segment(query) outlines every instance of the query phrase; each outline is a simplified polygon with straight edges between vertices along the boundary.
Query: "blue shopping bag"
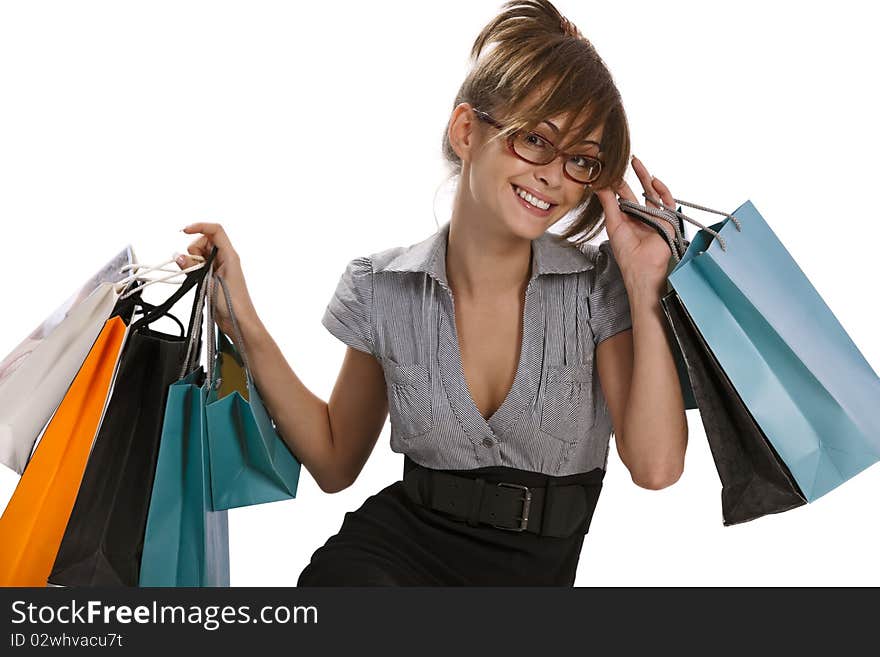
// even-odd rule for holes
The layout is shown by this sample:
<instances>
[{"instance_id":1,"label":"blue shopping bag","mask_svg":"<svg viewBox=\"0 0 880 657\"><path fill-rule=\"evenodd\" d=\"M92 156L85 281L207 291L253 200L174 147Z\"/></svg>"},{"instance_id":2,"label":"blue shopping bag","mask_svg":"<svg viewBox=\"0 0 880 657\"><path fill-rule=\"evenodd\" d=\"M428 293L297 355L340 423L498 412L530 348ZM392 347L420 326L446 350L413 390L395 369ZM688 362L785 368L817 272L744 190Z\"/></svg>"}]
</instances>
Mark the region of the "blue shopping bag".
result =
<instances>
[{"instance_id":1,"label":"blue shopping bag","mask_svg":"<svg viewBox=\"0 0 880 657\"><path fill-rule=\"evenodd\" d=\"M221 285L241 350L237 351L234 344L218 331L216 365L213 369L213 380L208 392L206 414L213 509L220 510L290 499L296 496L301 467L300 463L277 432L273 421L267 412L251 376L241 334L225 281L218 275L217 280ZM213 326L209 326L209 342L214 345Z\"/></svg>"},{"instance_id":2,"label":"blue shopping bag","mask_svg":"<svg viewBox=\"0 0 880 657\"><path fill-rule=\"evenodd\" d=\"M228 512L211 510L210 480L208 471L205 420L206 377L203 367L199 368L170 386L141 559L139 585L143 587L158 586L229 586L229 549Z\"/></svg>"},{"instance_id":3,"label":"blue shopping bag","mask_svg":"<svg viewBox=\"0 0 880 657\"><path fill-rule=\"evenodd\" d=\"M208 395L208 373L198 364L202 304L200 299L193 322L192 340L185 358L180 379L169 386L141 557L139 583L141 587L164 586L230 586L228 512L212 510L207 442L206 399ZM209 268L205 287L210 291L215 248L206 263Z\"/></svg>"},{"instance_id":4,"label":"blue shopping bag","mask_svg":"<svg viewBox=\"0 0 880 657\"><path fill-rule=\"evenodd\" d=\"M798 265L749 200L722 221L699 231L667 278L725 374L810 503L880 460L880 379Z\"/></svg>"}]
</instances>

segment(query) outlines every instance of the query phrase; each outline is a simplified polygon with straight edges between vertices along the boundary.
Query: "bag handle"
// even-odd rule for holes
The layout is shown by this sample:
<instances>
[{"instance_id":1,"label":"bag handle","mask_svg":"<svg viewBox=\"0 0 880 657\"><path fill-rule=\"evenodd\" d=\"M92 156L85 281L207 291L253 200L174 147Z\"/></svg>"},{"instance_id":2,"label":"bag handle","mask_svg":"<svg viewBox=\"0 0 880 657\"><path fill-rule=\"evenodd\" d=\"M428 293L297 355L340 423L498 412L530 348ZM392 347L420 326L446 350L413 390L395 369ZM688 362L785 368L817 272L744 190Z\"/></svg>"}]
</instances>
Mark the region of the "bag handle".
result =
<instances>
[{"instance_id":1,"label":"bag handle","mask_svg":"<svg viewBox=\"0 0 880 657\"><path fill-rule=\"evenodd\" d=\"M717 231L707 227L681 212L664 204L660 199L643 192L642 194L647 200L659 206L658 208L649 208L625 199L619 199L620 209L625 213L632 216L655 229L667 242L672 252L672 256L677 264L683 256L689 242L685 239L683 221L687 221L714 236L718 241L723 251L727 248L724 240ZM734 215L678 199L673 199L676 203L724 216L732 220L738 231L742 230L740 222ZM672 224L675 236L670 236L656 219L662 220Z\"/></svg>"},{"instance_id":2,"label":"bag handle","mask_svg":"<svg viewBox=\"0 0 880 657\"><path fill-rule=\"evenodd\" d=\"M123 319L126 324L130 325L136 314L156 311L157 306L142 299L140 295L141 286L136 285L131 289L132 295L127 295L125 299L118 298L110 317L117 316ZM180 329L181 337L185 337L186 329L176 316L169 312L164 315L175 321Z\"/></svg>"},{"instance_id":3,"label":"bag handle","mask_svg":"<svg viewBox=\"0 0 880 657\"><path fill-rule=\"evenodd\" d=\"M169 280L181 274L186 274L192 271L202 268L205 264L197 264L185 269L165 269L164 266L176 261L172 259L158 265L152 266L148 266L141 264L129 264L125 265L119 269L120 273L130 270L139 270L135 273L118 281L114 284L116 293L121 294L120 299L124 299L134 293L134 289L142 289L154 283L159 283L178 284L178 282ZM172 276L167 276L155 279L149 279L143 274L156 271L171 272ZM141 286L136 287L129 291L122 294L130 282L142 280L148 281ZM197 254L189 256L200 261L204 261L203 257Z\"/></svg>"},{"instance_id":4,"label":"bag handle","mask_svg":"<svg viewBox=\"0 0 880 657\"><path fill-rule=\"evenodd\" d=\"M215 299L213 267L212 266L206 283L207 303L207 348L208 352L206 370L206 379L210 390L214 387L216 343L216 331L214 307Z\"/></svg>"},{"instance_id":5,"label":"bag handle","mask_svg":"<svg viewBox=\"0 0 880 657\"><path fill-rule=\"evenodd\" d=\"M155 310L156 306L141 299L137 299L134 303L135 306L139 306L140 310L136 307L134 311L136 313L140 312L144 313ZM186 330L179 318L178 318L169 311L165 316L173 320L178 326L180 330L180 337L184 337L186 334Z\"/></svg>"},{"instance_id":6,"label":"bag handle","mask_svg":"<svg viewBox=\"0 0 880 657\"><path fill-rule=\"evenodd\" d=\"M190 321L190 337L188 341L186 354L184 358L178 379L181 379L197 368L201 350L196 346L200 344L205 302L209 285L203 284L199 286ZM216 246L207 262L208 269L206 276L211 279L213 271L213 257L217 247Z\"/></svg>"},{"instance_id":7,"label":"bag handle","mask_svg":"<svg viewBox=\"0 0 880 657\"><path fill-rule=\"evenodd\" d=\"M217 247L215 246L204 265L200 265L197 269L186 274L186 278L175 292L161 304L156 307L142 318L130 326L130 330L136 330L155 321L168 312L172 306L192 288L197 285L204 285L207 271L216 253ZM196 310L198 300L200 295L196 293L196 298L193 305L193 314ZM147 285L142 285L135 289L141 290Z\"/></svg>"},{"instance_id":8,"label":"bag handle","mask_svg":"<svg viewBox=\"0 0 880 657\"><path fill-rule=\"evenodd\" d=\"M216 277L222 289L232 323L239 352L243 363L246 376L249 383L253 384L252 378L243 338L232 303L231 297L226 283L222 276L218 274Z\"/></svg>"}]
</instances>

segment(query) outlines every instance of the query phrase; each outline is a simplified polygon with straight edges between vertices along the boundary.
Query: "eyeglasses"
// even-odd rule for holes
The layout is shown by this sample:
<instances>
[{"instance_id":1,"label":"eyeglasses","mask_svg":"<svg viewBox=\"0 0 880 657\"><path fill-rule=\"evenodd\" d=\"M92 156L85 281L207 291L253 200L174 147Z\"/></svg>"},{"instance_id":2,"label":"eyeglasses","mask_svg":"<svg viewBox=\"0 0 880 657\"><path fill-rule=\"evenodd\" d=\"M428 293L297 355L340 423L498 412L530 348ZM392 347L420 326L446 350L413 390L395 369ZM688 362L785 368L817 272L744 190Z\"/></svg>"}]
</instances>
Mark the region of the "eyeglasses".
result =
<instances>
[{"instance_id":1,"label":"eyeglasses","mask_svg":"<svg viewBox=\"0 0 880 657\"><path fill-rule=\"evenodd\" d=\"M599 159L583 154L566 153L556 148L549 140L534 132L518 131L508 136L507 143L508 150L517 157L529 163L541 165L548 164L562 155L565 159L564 173L570 179L579 184L589 184L597 179L602 169L602 163ZM504 126L485 112L472 108L477 117L501 130Z\"/></svg>"}]
</instances>

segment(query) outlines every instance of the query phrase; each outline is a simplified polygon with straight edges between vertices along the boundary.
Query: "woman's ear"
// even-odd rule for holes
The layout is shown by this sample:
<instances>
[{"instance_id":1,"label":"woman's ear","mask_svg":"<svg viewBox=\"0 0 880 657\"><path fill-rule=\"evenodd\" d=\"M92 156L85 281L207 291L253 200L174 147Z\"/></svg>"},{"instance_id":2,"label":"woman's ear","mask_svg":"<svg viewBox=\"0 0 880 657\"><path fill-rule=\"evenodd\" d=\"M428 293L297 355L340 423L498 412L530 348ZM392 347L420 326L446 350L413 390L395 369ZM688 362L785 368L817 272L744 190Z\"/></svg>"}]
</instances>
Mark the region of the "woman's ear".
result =
<instances>
[{"instance_id":1,"label":"woman's ear","mask_svg":"<svg viewBox=\"0 0 880 657\"><path fill-rule=\"evenodd\" d=\"M449 122L448 133L449 142L454 151L463 162L470 159L478 137L476 124L477 122L470 103L461 103L454 108Z\"/></svg>"}]
</instances>

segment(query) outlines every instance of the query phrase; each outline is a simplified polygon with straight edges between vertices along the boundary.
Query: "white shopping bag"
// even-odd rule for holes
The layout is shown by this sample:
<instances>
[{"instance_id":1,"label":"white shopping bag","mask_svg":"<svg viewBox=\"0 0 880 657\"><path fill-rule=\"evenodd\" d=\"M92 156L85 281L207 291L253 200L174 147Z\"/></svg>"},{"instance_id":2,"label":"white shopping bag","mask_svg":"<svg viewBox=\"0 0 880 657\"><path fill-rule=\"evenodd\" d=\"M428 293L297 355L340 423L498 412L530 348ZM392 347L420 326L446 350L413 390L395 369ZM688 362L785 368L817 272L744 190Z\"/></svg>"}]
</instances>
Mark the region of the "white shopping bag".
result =
<instances>
[{"instance_id":1,"label":"white shopping bag","mask_svg":"<svg viewBox=\"0 0 880 657\"><path fill-rule=\"evenodd\" d=\"M36 440L57 408L111 313L121 293L116 284L130 275L130 271L122 267L136 263L132 247L128 245L46 319L0 363L0 463L21 474L30 458Z\"/></svg>"}]
</instances>

